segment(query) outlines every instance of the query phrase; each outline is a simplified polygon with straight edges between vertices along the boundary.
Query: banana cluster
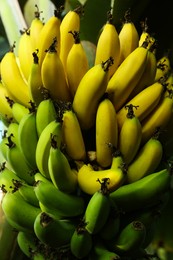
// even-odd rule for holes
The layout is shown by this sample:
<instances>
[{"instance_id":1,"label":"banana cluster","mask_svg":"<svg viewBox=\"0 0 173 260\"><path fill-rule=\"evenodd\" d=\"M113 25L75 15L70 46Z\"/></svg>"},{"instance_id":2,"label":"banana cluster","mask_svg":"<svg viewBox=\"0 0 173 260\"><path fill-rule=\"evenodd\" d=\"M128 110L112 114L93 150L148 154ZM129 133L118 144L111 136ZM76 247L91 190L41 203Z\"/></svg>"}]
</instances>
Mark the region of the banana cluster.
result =
<instances>
[{"instance_id":1,"label":"banana cluster","mask_svg":"<svg viewBox=\"0 0 173 260\"><path fill-rule=\"evenodd\" d=\"M55 10L54 15L43 25L38 9L29 29L23 31L20 39L18 53L14 52L15 44L4 56L1 62L0 105L0 114L6 125L0 148L3 159L0 170L0 187L4 193L2 208L8 222L17 232L17 242L23 253L31 259L125 259L149 259L147 248L152 241L159 216L169 196L172 168L172 163L163 163L164 151L160 136L172 118L173 104L172 95L173 77L169 58L165 56L156 60L156 40L144 28L140 36L130 17L129 10L125 15L125 19L120 32L115 29L111 12L108 12L108 19L99 36L96 48L94 64L89 65L87 53L80 39L80 20L83 10L80 6L70 11L61 19L62 8Z\"/></svg>"}]
</instances>

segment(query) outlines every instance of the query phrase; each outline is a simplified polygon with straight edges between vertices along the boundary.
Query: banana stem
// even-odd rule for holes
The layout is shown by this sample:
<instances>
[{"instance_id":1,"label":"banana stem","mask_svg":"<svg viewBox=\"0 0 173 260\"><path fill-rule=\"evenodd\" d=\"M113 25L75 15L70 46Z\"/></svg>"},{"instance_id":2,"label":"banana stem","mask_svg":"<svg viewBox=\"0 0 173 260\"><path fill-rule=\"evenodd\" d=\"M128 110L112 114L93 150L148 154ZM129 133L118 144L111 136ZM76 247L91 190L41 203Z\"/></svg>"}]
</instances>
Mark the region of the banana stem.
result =
<instances>
[{"instance_id":1,"label":"banana stem","mask_svg":"<svg viewBox=\"0 0 173 260\"><path fill-rule=\"evenodd\" d=\"M18 0L12 0L14 1L8 0L1 0L0 3L0 14L1 18L6 34L8 41L10 45L13 45L14 42L16 42L16 45L15 52L17 52L19 39L21 35L20 32L20 30L22 30L27 27L22 11L19 4Z\"/></svg>"},{"instance_id":2,"label":"banana stem","mask_svg":"<svg viewBox=\"0 0 173 260\"><path fill-rule=\"evenodd\" d=\"M37 4L39 8L40 11L43 11L44 22L46 22L50 17L54 15L54 11L56 8L54 4L49 0L38 0Z\"/></svg>"}]
</instances>

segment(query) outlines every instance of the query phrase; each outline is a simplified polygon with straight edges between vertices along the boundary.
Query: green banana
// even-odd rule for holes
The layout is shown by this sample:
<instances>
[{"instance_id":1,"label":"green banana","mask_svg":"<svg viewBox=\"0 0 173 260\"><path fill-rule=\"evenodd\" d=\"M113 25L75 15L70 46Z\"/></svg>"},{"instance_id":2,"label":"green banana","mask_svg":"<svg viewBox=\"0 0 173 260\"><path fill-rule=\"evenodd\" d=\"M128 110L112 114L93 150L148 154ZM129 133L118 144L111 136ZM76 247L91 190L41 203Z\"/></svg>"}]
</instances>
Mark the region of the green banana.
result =
<instances>
[{"instance_id":1,"label":"green banana","mask_svg":"<svg viewBox=\"0 0 173 260\"><path fill-rule=\"evenodd\" d=\"M165 192L169 190L171 181L171 175L169 170L165 168L161 170L144 177L141 179L129 184L126 184L122 186L115 191L111 193L110 194L110 199L112 199L117 205L119 207L124 211L126 212L135 210L147 207L156 203L157 204L161 197Z\"/></svg>"},{"instance_id":2,"label":"green banana","mask_svg":"<svg viewBox=\"0 0 173 260\"><path fill-rule=\"evenodd\" d=\"M28 114L24 115L22 119L19 124L18 132L19 146L25 158L25 159L30 167L34 169L37 169L35 154L38 138L36 126L36 111L35 104L31 102L31 107Z\"/></svg>"},{"instance_id":3,"label":"green banana","mask_svg":"<svg viewBox=\"0 0 173 260\"><path fill-rule=\"evenodd\" d=\"M15 122L11 122L8 127L7 130L7 136L11 136L12 141L14 141L16 145L20 145L19 144L18 132L19 124Z\"/></svg>"},{"instance_id":4,"label":"green banana","mask_svg":"<svg viewBox=\"0 0 173 260\"><path fill-rule=\"evenodd\" d=\"M8 97L6 97L7 100L12 110L12 114L15 121L18 123L20 122L24 115L29 113L29 111L28 107L26 107L20 103L18 102L13 101L13 100Z\"/></svg>"},{"instance_id":5,"label":"green banana","mask_svg":"<svg viewBox=\"0 0 173 260\"><path fill-rule=\"evenodd\" d=\"M0 142L0 155L2 159L3 160L7 161L7 152L8 148L6 144L7 142L8 144L7 131L8 130L4 130L2 134L2 138Z\"/></svg>"},{"instance_id":6,"label":"green banana","mask_svg":"<svg viewBox=\"0 0 173 260\"><path fill-rule=\"evenodd\" d=\"M112 251L107 248L109 247L106 247L105 243L97 238L97 242L96 240L95 242L92 249L91 254L91 260L97 260L95 259L104 260L109 260L113 259L118 260L119 258L119 260L121 259L119 255Z\"/></svg>"},{"instance_id":7,"label":"green banana","mask_svg":"<svg viewBox=\"0 0 173 260\"><path fill-rule=\"evenodd\" d=\"M60 190L64 192L71 193L75 192L77 189L78 183L77 178L77 174L76 174L74 169L71 169L70 163L69 162L66 156L61 150L57 143L56 137L55 135L51 137L51 145L48 162L48 166L50 177L54 185Z\"/></svg>"},{"instance_id":8,"label":"green banana","mask_svg":"<svg viewBox=\"0 0 173 260\"><path fill-rule=\"evenodd\" d=\"M48 159L51 146L51 135L57 135L58 137L58 146L60 146L61 140L61 134L62 136L61 129L62 129L61 124L62 123L57 120L53 120L55 121L52 121L45 127L40 136L37 143L36 152L35 154L37 167L38 167L38 171L44 176L50 179L50 177L48 167Z\"/></svg>"},{"instance_id":9,"label":"green banana","mask_svg":"<svg viewBox=\"0 0 173 260\"><path fill-rule=\"evenodd\" d=\"M36 184L35 188L35 192L38 199L47 209L50 209L51 213L55 211L55 215L58 215L64 217L72 217L79 216L84 213L85 207L85 202L83 198L76 195L68 194L63 192L59 190L51 183L46 183L42 181L38 181Z\"/></svg>"},{"instance_id":10,"label":"green banana","mask_svg":"<svg viewBox=\"0 0 173 260\"><path fill-rule=\"evenodd\" d=\"M74 221L69 219L57 219L54 215L43 212L40 212L35 219L34 224L34 231L36 235L41 242L50 246L54 248L58 248L59 247L64 246L70 243L71 236L72 236L76 227L76 225Z\"/></svg>"},{"instance_id":11,"label":"green banana","mask_svg":"<svg viewBox=\"0 0 173 260\"><path fill-rule=\"evenodd\" d=\"M34 233L35 232L31 233L26 231L19 231L17 234L17 242L19 246L19 247L24 254L25 255L31 259L33 259L34 255L38 254L37 253L40 242Z\"/></svg>"},{"instance_id":12,"label":"green banana","mask_svg":"<svg viewBox=\"0 0 173 260\"><path fill-rule=\"evenodd\" d=\"M41 210L37 207L33 206L24 200L23 198L18 191L14 192L7 192L3 198L2 203L2 208L4 213L7 220L11 226L18 230L31 232L33 231L33 227L36 216L40 213Z\"/></svg>"},{"instance_id":13,"label":"green banana","mask_svg":"<svg viewBox=\"0 0 173 260\"><path fill-rule=\"evenodd\" d=\"M46 178L46 177L43 176L40 172L36 172L34 175L35 182L42 181L47 183L51 183L52 184L51 180Z\"/></svg>"}]
</instances>

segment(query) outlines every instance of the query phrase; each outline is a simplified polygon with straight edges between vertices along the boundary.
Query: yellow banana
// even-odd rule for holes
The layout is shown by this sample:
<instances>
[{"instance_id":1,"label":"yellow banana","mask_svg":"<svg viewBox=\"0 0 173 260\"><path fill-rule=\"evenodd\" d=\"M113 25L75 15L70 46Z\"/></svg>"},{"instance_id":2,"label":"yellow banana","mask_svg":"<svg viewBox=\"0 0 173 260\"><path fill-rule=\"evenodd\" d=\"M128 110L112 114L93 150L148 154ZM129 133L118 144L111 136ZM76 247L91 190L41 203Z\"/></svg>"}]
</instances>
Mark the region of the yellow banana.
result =
<instances>
[{"instance_id":1,"label":"yellow banana","mask_svg":"<svg viewBox=\"0 0 173 260\"><path fill-rule=\"evenodd\" d=\"M35 16L33 20L32 20L29 28L30 32L31 43L32 47L32 51L35 52L38 47L38 42L40 35L40 33L43 27L44 27L43 20L42 22L40 18L41 10L40 12L37 5L35 5L36 9L35 14L34 12Z\"/></svg>"},{"instance_id":2,"label":"yellow banana","mask_svg":"<svg viewBox=\"0 0 173 260\"><path fill-rule=\"evenodd\" d=\"M9 95L7 90L5 86L3 86L3 85L0 81L0 117L4 117L2 118L9 120L13 118L13 115L11 107L8 102Z\"/></svg>"},{"instance_id":3,"label":"yellow banana","mask_svg":"<svg viewBox=\"0 0 173 260\"><path fill-rule=\"evenodd\" d=\"M113 191L117 189L120 185L121 186L125 179L126 173L126 168L123 161L122 157L120 154L116 154L113 158L111 167L107 169L101 170L94 170L94 169L91 164L84 164L78 171L78 183L81 190L88 194L92 195L93 194L100 189L100 184L98 180L103 181L101 180L105 180L109 181L107 183L109 191Z\"/></svg>"},{"instance_id":4,"label":"yellow banana","mask_svg":"<svg viewBox=\"0 0 173 260\"><path fill-rule=\"evenodd\" d=\"M163 153L163 149L162 144L158 139L157 133L154 135L142 146L137 154L137 155L132 162L128 167L127 176L127 182L130 183L134 182L140 179L149 174L153 173L156 169L161 161Z\"/></svg>"},{"instance_id":5,"label":"yellow banana","mask_svg":"<svg viewBox=\"0 0 173 260\"><path fill-rule=\"evenodd\" d=\"M5 86L9 92L12 96L14 100L15 101L20 103L28 107L29 105L30 98L29 95L28 86L21 73L17 63L16 58L14 51L14 47L16 46L13 46L11 50L4 55L3 58L1 62L1 74L2 82Z\"/></svg>"},{"instance_id":6,"label":"yellow banana","mask_svg":"<svg viewBox=\"0 0 173 260\"><path fill-rule=\"evenodd\" d=\"M28 80L28 79L30 72L33 59L32 56L32 47L31 42L30 31L31 30L27 29L23 31L21 31L20 41L19 39L18 53L17 54L19 61L21 71L25 79Z\"/></svg>"},{"instance_id":7,"label":"yellow banana","mask_svg":"<svg viewBox=\"0 0 173 260\"><path fill-rule=\"evenodd\" d=\"M74 160L85 161L86 159L86 150L83 136L80 125L75 113L70 109L71 110L65 110L63 114L62 123L62 142L64 143L65 147L64 149L69 157Z\"/></svg>"},{"instance_id":8,"label":"yellow banana","mask_svg":"<svg viewBox=\"0 0 173 260\"><path fill-rule=\"evenodd\" d=\"M13 100L8 97L6 97L9 104L11 108L12 115L14 119L17 123L19 123L25 114L29 113L29 108L17 102L14 102Z\"/></svg>"},{"instance_id":9,"label":"yellow banana","mask_svg":"<svg viewBox=\"0 0 173 260\"><path fill-rule=\"evenodd\" d=\"M33 57L33 62L31 68L30 74L28 80L28 86L30 99L38 106L39 104L43 99L42 91L43 87L43 84L41 76L41 70L39 62L38 53L38 51L36 51L32 53Z\"/></svg>"},{"instance_id":10,"label":"yellow banana","mask_svg":"<svg viewBox=\"0 0 173 260\"><path fill-rule=\"evenodd\" d=\"M139 118L140 122L155 108L153 107L156 107L161 97L165 90L165 82L163 81L158 81L147 87L126 103L126 106L130 104L131 104L134 106L139 106L137 110L136 111L136 116ZM121 128L123 123L126 117L126 110L124 105L118 112L117 115L118 125L121 130Z\"/></svg>"},{"instance_id":11,"label":"yellow banana","mask_svg":"<svg viewBox=\"0 0 173 260\"><path fill-rule=\"evenodd\" d=\"M125 13L124 20L125 20L122 25L122 27L119 33L120 49L120 57L119 64L121 64L124 59L133 51L138 47L139 37L139 35L136 27L131 18L130 10L128 9Z\"/></svg>"},{"instance_id":12,"label":"yellow banana","mask_svg":"<svg viewBox=\"0 0 173 260\"><path fill-rule=\"evenodd\" d=\"M73 35L74 41L73 45L70 50L67 57L66 70L67 78L69 87L72 97L74 97L76 90L82 78L88 70L89 68L88 59L84 48L80 40L79 33L80 32L74 31L69 31L69 33L71 33Z\"/></svg>"},{"instance_id":13,"label":"yellow banana","mask_svg":"<svg viewBox=\"0 0 173 260\"><path fill-rule=\"evenodd\" d=\"M66 78L63 65L60 59L57 49L57 40L55 37L54 39L46 54L46 55L42 64L41 71L41 75L43 84L45 88L49 90L50 95L52 99L56 100L69 101L71 100L70 92Z\"/></svg>"},{"instance_id":14,"label":"yellow banana","mask_svg":"<svg viewBox=\"0 0 173 260\"><path fill-rule=\"evenodd\" d=\"M173 110L173 105L172 94L171 94L163 97L155 108L142 122L142 141L140 142L144 143L151 137L154 132L156 128L160 128L161 130L165 129L165 128L169 122L172 116Z\"/></svg>"},{"instance_id":15,"label":"yellow banana","mask_svg":"<svg viewBox=\"0 0 173 260\"><path fill-rule=\"evenodd\" d=\"M148 31L149 27L148 29L148 24L147 17L145 20L141 22L141 29L142 31L140 35L139 34L139 39L138 46L141 46L146 40L148 41L151 36L149 32Z\"/></svg>"},{"instance_id":16,"label":"yellow banana","mask_svg":"<svg viewBox=\"0 0 173 260\"><path fill-rule=\"evenodd\" d=\"M131 103L130 105L126 106L126 110L127 108L128 110L125 121L124 122L122 126L121 130L119 134L119 150L121 151L124 161L128 164L133 160L137 153L141 143L142 131L141 124L139 120L134 111L134 109L138 109L138 107L134 107Z\"/></svg>"},{"instance_id":17,"label":"yellow banana","mask_svg":"<svg viewBox=\"0 0 173 260\"><path fill-rule=\"evenodd\" d=\"M108 74L109 68L112 64L113 61L111 57L109 59L105 61L100 64L95 65L89 69L80 82L73 100L73 104L72 105L74 110L76 114L82 129L88 129L92 127L95 123L96 114L98 105L101 97L102 97L106 90L109 75Z\"/></svg>"},{"instance_id":18,"label":"yellow banana","mask_svg":"<svg viewBox=\"0 0 173 260\"><path fill-rule=\"evenodd\" d=\"M60 43L60 27L61 21L60 17L62 9L60 7L59 9L54 11L54 16L50 17L41 30L38 41L37 48L39 51L39 63L41 67L42 65L42 63L46 54L46 50L49 48L52 43L54 38L57 38L58 44L57 52L58 51L59 53Z\"/></svg>"},{"instance_id":19,"label":"yellow banana","mask_svg":"<svg viewBox=\"0 0 173 260\"><path fill-rule=\"evenodd\" d=\"M60 58L64 67L64 68L66 72L66 62L68 54L73 44L73 39L69 33L69 31L80 31L80 16L83 10L82 6L80 6L73 10L69 10L64 17L61 23L60 28Z\"/></svg>"},{"instance_id":20,"label":"yellow banana","mask_svg":"<svg viewBox=\"0 0 173 260\"><path fill-rule=\"evenodd\" d=\"M112 162L112 150L110 146L117 147L118 143L118 130L117 117L115 109L111 101L107 98L104 98L100 103L97 110L96 119L96 160L98 164L102 167L110 167L110 166Z\"/></svg>"},{"instance_id":21,"label":"yellow banana","mask_svg":"<svg viewBox=\"0 0 173 260\"><path fill-rule=\"evenodd\" d=\"M162 77L163 77L171 70L171 66L170 59L167 54L163 55L157 62L157 68L155 77L155 81L157 81Z\"/></svg>"},{"instance_id":22,"label":"yellow banana","mask_svg":"<svg viewBox=\"0 0 173 260\"><path fill-rule=\"evenodd\" d=\"M99 64L103 61L107 60L110 57L112 57L114 61L114 62L110 69L109 70L109 78L111 77L116 70L118 66L119 62L120 52L120 43L117 31L115 26L113 23L113 17L111 12L109 10L108 15L107 22L104 26L100 35L96 46L95 65L98 64Z\"/></svg>"},{"instance_id":23,"label":"yellow banana","mask_svg":"<svg viewBox=\"0 0 173 260\"><path fill-rule=\"evenodd\" d=\"M122 62L109 81L107 87L107 91L110 97L110 98L114 105L117 112L124 105L128 97L135 87L139 81L143 73L146 66L147 57L148 49L146 48L147 42L146 45L144 43L142 46L138 47L128 55L126 59Z\"/></svg>"}]
</instances>

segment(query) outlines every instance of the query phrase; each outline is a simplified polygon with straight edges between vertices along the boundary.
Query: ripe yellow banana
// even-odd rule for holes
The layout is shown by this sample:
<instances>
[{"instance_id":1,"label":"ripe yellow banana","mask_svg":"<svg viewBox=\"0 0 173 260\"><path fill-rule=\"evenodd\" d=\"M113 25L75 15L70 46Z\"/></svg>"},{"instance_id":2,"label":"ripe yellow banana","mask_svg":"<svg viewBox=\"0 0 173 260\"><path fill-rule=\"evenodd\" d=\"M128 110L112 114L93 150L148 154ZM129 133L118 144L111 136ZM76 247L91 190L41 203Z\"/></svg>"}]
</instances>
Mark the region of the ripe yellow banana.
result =
<instances>
[{"instance_id":1,"label":"ripe yellow banana","mask_svg":"<svg viewBox=\"0 0 173 260\"><path fill-rule=\"evenodd\" d=\"M100 35L98 39L96 47L95 64L99 64L103 61L107 60L110 57L112 57L114 61L114 62L110 69L109 70L109 78L111 77L116 70L118 66L119 62L120 52L120 43L117 31L115 26L113 23L113 17L111 12L109 11L108 10L108 15L107 22L104 26Z\"/></svg>"},{"instance_id":2,"label":"ripe yellow banana","mask_svg":"<svg viewBox=\"0 0 173 260\"><path fill-rule=\"evenodd\" d=\"M155 131L156 128L160 128L160 130L166 129L165 128L169 122L172 116L173 110L173 105L172 94L171 94L163 97L155 108L142 122L142 138L141 142L144 143L150 138Z\"/></svg>"},{"instance_id":3,"label":"ripe yellow banana","mask_svg":"<svg viewBox=\"0 0 173 260\"><path fill-rule=\"evenodd\" d=\"M121 64L124 59L133 51L138 47L139 37L139 35L136 27L134 23L131 19L131 16L129 8L125 13L124 20L125 20L122 25L122 27L119 33L120 49L120 57L119 64Z\"/></svg>"},{"instance_id":4,"label":"ripe yellow banana","mask_svg":"<svg viewBox=\"0 0 173 260\"><path fill-rule=\"evenodd\" d=\"M128 98L128 97L135 87L139 81L143 73L146 66L147 57L148 51L145 44L141 45L143 46L138 47L128 55L126 59L122 62L115 72L114 74L109 81L107 87L107 91L110 97L110 98L114 105L117 112L124 105Z\"/></svg>"},{"instance_id":5,"label":"ripe yellow banana","mask_svg":"<svg viewBox=\"0 0 173 260\"><path fill-rule=\"evenodd\" d=\"M47 52L43 61L41 69L41 76L44 87L49 90L50 95L52 99L56 100L69 101L71 100L70 91L68 87L68 85L63 65L60 59L57 49L57 38L55 38L47 51Z\"/></svg>"},{"instance_id":6,"label":"ripe yellow banana","mask_svg":"<svg viewBox=\"0 0 173 260\"><path fill-rule=\"evenodd\" d=\"M38 41L37 48L39 51L39 63L41 67L42 65L42 63L46 54L46 50L49 48L53 41L53 39L57 38L58 44L57 50L59 53L60 43L60 27L61 21L60 17L62 9L60 7L59 9L54 11L54 16L51 16L48 20L44 25L40 32Z\"/></svg>"},{"instance_id":7,"label":"ripe yellow banana","mask_svg":"<svg viewBox=\"0 0 173 260\"><path fill-rule=\"evenodd\" d=\"M138 107L134 107L131 103L130 105L126 106L126 108L128 111L126 115L126 119L125 119L120 132L119 135L119 149L121 152L125 163L129 164L134 158L135 157L137 153L141 143L142 131L141 124L138 117L136 115L136 110L134 109L138 109Z\"/></svg>"},{"instance_id":8,"label":"ripe yellow banana","mask_svg":"<svg viewBox=\"0 0 173 260\"><path fill-rule=\"evenodd\" d=\"M110 166L112 162L112 148L110 147L117 147L118 143L118 130L117 117L115 109L111 101L107 98L104 98L100 103L97 110L96 119L96 160L98 164L102 167L110 167Z\"/></svg>"},{"instance_id":9,"label":"ripe yellow banana","mask_svg":"<svg viewBox=\"0 0 173 260\"><path fill-rule=\"evenodd\" d=\"M157 62L157 66L155 78L155 81L158 81L160 78L165 76L171 69L171 65L169 56L165 54L165 55L162 56Z\"/></svg>"},{"instance_id":10,"label":"ripe yellow banana","mask_svg":"<svg viewBox=\"0 0 173 260\"><path fill-rule=\"evenodd\" d=\"M80 32L75 31L71 31L68 33L71 33L74 39L74 42L68 54L67 58L66 67L66 71L68 83L72 98L73 97L74 97L76 90L82 78L88 70L89 69L89 65L87 56L84 48L80 40L79 33ZM77 61L77 65L76 63Z\"/></svg>"},{"instance_id":11,"label":"ripe yellow banana","mask_svg":"<svg viewBox=\"0 0 173 260\"><path fill-rule=\"evenodd\" d=\"M108 81L108 74L109 68L112 64L113 60L110 57L109 59L99 64L95 65L89 69L80 82L73 100L73 104L72 105L74 110L76 114L82 129L88 129L94 126L95 122L96 115L97 109L100 99L103 95L105 93Z\"/></svg>"},{"instance_id":12,"label":"ripe yellow banana","mask_svg":"<svg viewBox=\"0 0 173 260\"><path fill-rule=\"evenodd\" d=\"M71 159L81 161L85 161L86 159L86 151L85 144L82 131L77 117L73 110L71 108L70 110L66 110L63 112L62 125L62 142L63 142L65 146L64 148L67 154Z\"/></svg>"},{"instance_id":13,"label":"ripe yellow banana","mask_svg":"<svg viewBox=\"0 0 173 260\"><path fill-rule=\"evenodd\" d=\"M142 31L140 35L139 34L139 39L138 46L141 46L147 39L148 41L151 36L149 32L148 31L149 27L148 29L148 22L146 17L145 20L141 22L141 29Z\"/></svg>"},{"instance_id":14,"label":"ripe yellow banana","mask_svg":"<svg viewBox=\"0 0 173 260\"><path fill-rule=\"evenodd\" d=\"M5 86L9 92L12 96L14 100L15 101L20 103L28 107L29 105L30 98L29 95L28 86L21 73L17 63L16 58L14 51L14 47L16 46L13 46L11 50L5 54L1 62L1 74L2 82ZM15 81L15 85L14 83Z\"/></svg>"},{"instance_id":15,"label":"ripe yellow banana","mask_svg":"<svg viewBox=\"0 0 173 260\"><path fill-rule=\"evenodd\" d=\"M8 120L9 118L9 120L14 117L13 116L12 110L8 102L8 99L9 95L7 90L5 86L3 86L3 85L0 81L0 117L4 117L3 118Z\"/></svg>"},{"instance_id":16,"label":"ripe yellow banana","mask_svg":"<svg viewBox=\"0 0 173 260\"><path fill-rule=\"evenodd\" d=\"M64 67L66 73L66 63L68 54L70 50L73 45L74 41L73 39L69 33L69 31L80 31L80 17L82 13L83 9L82 6L80 6L73 10L69 10L64 17L61 23L60 28L60 58Z\"/></svg>"}]
</instances>

